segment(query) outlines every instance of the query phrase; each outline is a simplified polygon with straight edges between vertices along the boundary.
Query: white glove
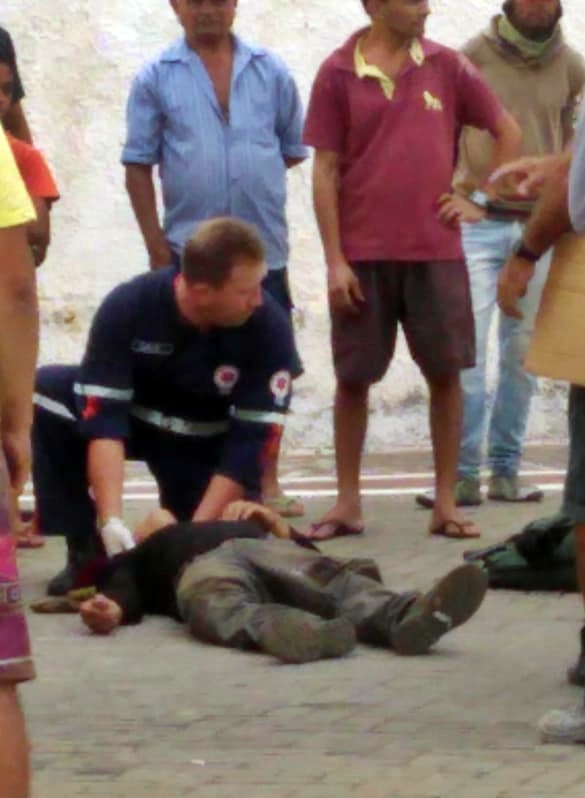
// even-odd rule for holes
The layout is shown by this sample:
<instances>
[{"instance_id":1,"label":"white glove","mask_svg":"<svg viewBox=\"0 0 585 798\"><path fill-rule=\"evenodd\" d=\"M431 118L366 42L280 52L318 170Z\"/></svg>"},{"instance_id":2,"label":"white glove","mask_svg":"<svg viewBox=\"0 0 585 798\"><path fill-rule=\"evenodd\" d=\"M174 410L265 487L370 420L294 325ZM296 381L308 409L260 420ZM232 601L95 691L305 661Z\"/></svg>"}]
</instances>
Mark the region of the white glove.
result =
<instances>
[{"instance_id":1,"label":"white glove","mask_svg":"<svg viewBox=\"0 0 585 798\"><path fill-rule=\"evenodd\" d=\"M121 518L115 517L109 517L102 525L100 529L100 533L108 556L112 556L118 553L134 548L136 544L134 539L132 533L124 523Z\"/></svg>"}]
</instances>

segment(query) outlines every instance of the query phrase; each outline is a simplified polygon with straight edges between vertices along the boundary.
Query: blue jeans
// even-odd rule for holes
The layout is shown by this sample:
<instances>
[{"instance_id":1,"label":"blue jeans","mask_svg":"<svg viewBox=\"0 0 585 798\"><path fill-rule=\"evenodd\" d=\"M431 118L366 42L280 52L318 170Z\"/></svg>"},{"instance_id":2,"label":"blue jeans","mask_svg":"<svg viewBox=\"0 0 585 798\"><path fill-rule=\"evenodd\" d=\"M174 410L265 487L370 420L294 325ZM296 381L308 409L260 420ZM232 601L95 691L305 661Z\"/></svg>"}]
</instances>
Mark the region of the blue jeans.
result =
<instances>
[{"instance_id":1,"label":"blue jeans","mask_svg":"<svg viewBox=\"0 0 585 798\"><path fill-rule=\"evenodd\" d=\"M469 271L476 336L476 367L460 372L463 395L463 425L458 467L458 476L478 479L489 403L486 385L487 354L490 325L497 306L497 282L499 273L510 254L514 244L522 235L522 226L519 222L485 220L473 225L462 225L463 246ZM520 300L519 306L524 316L521 321L499 314L498 331L499 354L496 387L487 434L488 446L488 464L493 475L515 476L519 468L531 399L536 386L536 379L524 370L523 364L551 259L550 250L539 261L525 297Z\"/></svg>"}]
</instances>

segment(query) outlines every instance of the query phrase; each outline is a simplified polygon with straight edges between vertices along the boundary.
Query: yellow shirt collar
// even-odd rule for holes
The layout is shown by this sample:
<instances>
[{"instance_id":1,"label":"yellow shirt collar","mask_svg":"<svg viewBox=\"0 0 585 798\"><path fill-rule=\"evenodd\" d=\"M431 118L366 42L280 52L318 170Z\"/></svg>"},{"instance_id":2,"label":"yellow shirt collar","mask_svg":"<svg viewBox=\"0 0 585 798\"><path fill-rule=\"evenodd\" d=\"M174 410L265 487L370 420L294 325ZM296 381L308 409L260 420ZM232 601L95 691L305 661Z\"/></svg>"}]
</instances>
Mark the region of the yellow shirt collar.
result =
<instances>
[{"instance_id":1,"label":"yellow shirt collar","mask_svg":"<svg viewBox=\"0 0 585 798\"><path fill-rule=\"evenodd\" d=\"M355 72L358 78L370 77L378 80L384 94L388 100L392 100L395 89L395 82L378 67L367 62L361 50L361 38L357 41L354 53L354 64ZM421 66L425 61L424 51L420 40L414 39L410 47L409 52L410 57L417 66Z\"/></svg>"}]
</instances>

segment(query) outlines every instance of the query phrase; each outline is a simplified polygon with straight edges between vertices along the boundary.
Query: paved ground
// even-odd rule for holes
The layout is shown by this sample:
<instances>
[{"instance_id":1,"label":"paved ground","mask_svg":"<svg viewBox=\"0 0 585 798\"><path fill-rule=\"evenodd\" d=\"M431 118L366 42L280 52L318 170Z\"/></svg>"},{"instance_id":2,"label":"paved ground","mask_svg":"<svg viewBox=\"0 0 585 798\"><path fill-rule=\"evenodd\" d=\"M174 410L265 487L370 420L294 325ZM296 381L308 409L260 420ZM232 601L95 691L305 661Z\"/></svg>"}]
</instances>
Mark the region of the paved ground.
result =
<instances>
[{"instance_id":1,"label":"paved ground","mask_svg":"<svg viewBox=\"0 0 585 798\"><path fill-rule=\"evenodd\" d=\"M505 798L583 797L585 790L585 753L582 749L539 745L534 723L545 710L577 702L581 693L564 682L564 669L576 653L577 633L583 613L577 597L491 593L475 620L442 641L432 655L416 659L399 658L386 651L361 647L345 660L296 667L280 665L262 656L208 647L187 639L181 627L163 619L150 619L138 628L122 630L109 640L86 635L75 616L30 616L39 679L23 690L34 748L35 794L39 798L110 798L203 796L207 798L346 798ZM376 557L389 584L398 587L422 586L459 561L465 543L430 539L425 534L428 514L415 508L411 496L372 496L367 501L368 530L364 538L328 543L327 550L341 555L359 553ZM560 497L555 492L541 506L514 508L486 504L476 512L487 542L496 541L536 516L555 512ZM62 564L62 543L52 539L44 551L22 553L21 568L28 597L41 593L44 581ZM370 461L370 469L426 469L424 456ZM529 463L537 468L563 465L563 451L530 452ZM320 497L309 500L309 516L314 519L330 500ZM298 477L306 465L292 461L288 471ZM330 473L330 463L321 460L311 466Z\"/></svg>"}]
</instances>

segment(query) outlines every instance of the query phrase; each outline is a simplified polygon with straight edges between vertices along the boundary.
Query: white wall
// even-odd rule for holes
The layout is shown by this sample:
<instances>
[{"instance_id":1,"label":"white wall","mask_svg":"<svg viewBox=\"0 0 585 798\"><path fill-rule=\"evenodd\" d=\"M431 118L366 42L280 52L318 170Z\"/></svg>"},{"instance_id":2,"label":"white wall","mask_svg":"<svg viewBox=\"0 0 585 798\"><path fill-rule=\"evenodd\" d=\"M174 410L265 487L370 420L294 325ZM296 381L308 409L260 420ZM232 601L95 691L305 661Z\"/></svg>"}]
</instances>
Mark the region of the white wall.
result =
<instances>
[{"instance_id":1,"label":"white wall","mask_svg":"<svg viewBox=\"0 0 585 798\"><path fill-rule=\"evenodd\" d=\"M124 136L124 106L130 79L144 61L178 34L178 27L166 0L4 0L0 22L10 30L16 43L27 95L26 108L37 142L49 157L63 194L53 213L54 241L49 258L39 273L43 323L41 361L75 361L81 353L89 321L103 294L117 282L147 268L142 244L125 194L119 156ZM307 374L299 381L295 412L289 423L287 442L293 449L325 449L331 447L331 409L333 382L329 352L323 260L311 210L309 168L307 164L290 175L289 200L292 252L290 269L297 314L298 339ZM277 50L291 66L306 100L314 73L322 59L365 19L359 0L241 0L237 29L246 38ZM428 442L424 385L402 345L388 375L374 391L368 449L376 451ZM427 34L455 47L484 26L500 4L489 0L435 0ZM564 400L557 387L544 384L533 408L530 437L557 439L565 433ZM585 52L585 4L580 0L565 2L565 27L569 40Z\"/></svg>"}]
</instances>

